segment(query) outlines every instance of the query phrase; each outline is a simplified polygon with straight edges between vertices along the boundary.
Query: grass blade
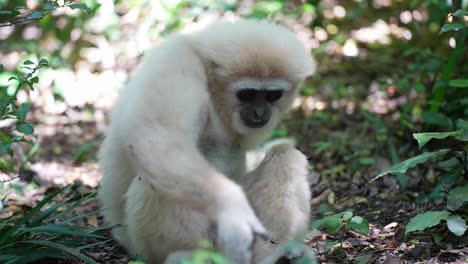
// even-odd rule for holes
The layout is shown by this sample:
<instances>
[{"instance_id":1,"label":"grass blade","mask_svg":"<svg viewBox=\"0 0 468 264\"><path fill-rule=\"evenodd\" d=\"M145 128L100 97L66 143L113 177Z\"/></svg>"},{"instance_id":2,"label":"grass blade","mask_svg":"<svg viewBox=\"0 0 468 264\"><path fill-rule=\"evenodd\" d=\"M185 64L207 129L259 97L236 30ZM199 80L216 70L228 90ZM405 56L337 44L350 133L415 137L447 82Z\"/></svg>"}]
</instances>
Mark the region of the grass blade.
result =
<instances>
[{"instance_id":1,"label":"grass blade","mask_svg":"<svg viewBox=\"0 0 468 264\"><path fill-rule=\"evenodd\" d=\"M50 248L56 249L64 252L70 255L78 258L89 264L97 264L95 261L87 256L80 253L79 250L65 246L61 244L50 241L29 240L25 240L27 241L21 241L21 243L31 244L43 246Z\"/></svg>"}]
</instances>

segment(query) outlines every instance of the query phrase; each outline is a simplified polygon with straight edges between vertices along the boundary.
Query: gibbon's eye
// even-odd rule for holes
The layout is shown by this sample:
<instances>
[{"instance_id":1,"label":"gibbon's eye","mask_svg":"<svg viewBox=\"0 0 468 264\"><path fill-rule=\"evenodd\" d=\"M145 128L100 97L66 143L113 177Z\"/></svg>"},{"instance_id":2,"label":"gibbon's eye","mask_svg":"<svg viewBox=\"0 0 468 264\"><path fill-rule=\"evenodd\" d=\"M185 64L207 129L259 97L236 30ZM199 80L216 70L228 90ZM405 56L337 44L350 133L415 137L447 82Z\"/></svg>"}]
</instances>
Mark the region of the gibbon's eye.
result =
<instances>
[{"instance_id":1,"label":"gibbon's eye","mask_svg":"<svg viewBox=\"0 0 468 264\"><path fill-rule=\"evenodd\" d=\"M255 98L257 91L253 89L246 89L239 91L236 95L239 100L243 102L246 102L253 101Z\"/></svg>"},{"instance_id":2,"label":"gibbon's eye","mask_svg":"<svg viewBox=\"0 0 468 264\"><path fill-rule=\"evenodd\" d=\"M281 90L272 90L274 91L270 91L266 92L265 99L269 102L274 102L278 100L282 97L283 93L283 91Z\"/></svg>"}]
</instances>

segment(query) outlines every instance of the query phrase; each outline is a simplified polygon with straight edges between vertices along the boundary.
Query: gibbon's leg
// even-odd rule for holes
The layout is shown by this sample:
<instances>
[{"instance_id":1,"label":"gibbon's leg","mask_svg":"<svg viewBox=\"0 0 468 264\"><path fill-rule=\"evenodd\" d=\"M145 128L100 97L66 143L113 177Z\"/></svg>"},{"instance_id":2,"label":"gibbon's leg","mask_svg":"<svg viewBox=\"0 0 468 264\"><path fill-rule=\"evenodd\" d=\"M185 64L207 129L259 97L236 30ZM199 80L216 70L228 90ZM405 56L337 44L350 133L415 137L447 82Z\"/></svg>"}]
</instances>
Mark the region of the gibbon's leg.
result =
<instances>
[{"instance_id":1,"label":"gibbon's leg","mask_svg":"<svg viewBox=\"0 0 468 264\"><path fill-rule=\"evenodd\" d=\"M282 243L288 240L294 239L296 235L306 231L309 222L310 210L310 196L311 196L307 179L307 161L305 156L293 147L286 144L281 144L271 149L257 168L246 176L246 181L244 185L250 202L259 218L270 233L271 241L267 241L257 240L254 247L254 263L259 263L262 259L271 254Z\"/></svg>"},{"instance_id":2,"label":"gibbon's leg","mask_svg":"<svg viewBox=\"0 0 468 264\"><path fill-rule=\"evenodd\" d=\"M199 242L203 239L208 239L208 230L209 222L207 217L183 204L172 201L155 191L148 181L143 177L136 177L132 182L126 197L127 199L125 211L125 223L127 227L132 253L142 256L147 264L161 264L166 258L166 263L176 263L174 261L182 256L187 257L190 249L197 248ZM172 256L172 252L184 252L184 254L176 254ZM172 257L168 258L169 253Z\"/></svg>"},{"instance_id":3,"label":"gibbon's leg","mask_svg":"<svg viewBox=\"0 0 468 264\"><path fill-rule=\"evenodd\" d=\"M103 213L107 221L112 224L118 224L123 225L124 221L124 213L125 201L124 196L127 191L133 177L132 173L129 167L128 161L125 157L124 153L121 149L119 144L111 137L107 137L100 153L101 157L101 168L104 173L99 191L99 198L102 203L105 210ZM113 229L113 234L116 238L124 247L128 248L129 245L126 228L122 226Z\"/></svg>"}]
</instances>

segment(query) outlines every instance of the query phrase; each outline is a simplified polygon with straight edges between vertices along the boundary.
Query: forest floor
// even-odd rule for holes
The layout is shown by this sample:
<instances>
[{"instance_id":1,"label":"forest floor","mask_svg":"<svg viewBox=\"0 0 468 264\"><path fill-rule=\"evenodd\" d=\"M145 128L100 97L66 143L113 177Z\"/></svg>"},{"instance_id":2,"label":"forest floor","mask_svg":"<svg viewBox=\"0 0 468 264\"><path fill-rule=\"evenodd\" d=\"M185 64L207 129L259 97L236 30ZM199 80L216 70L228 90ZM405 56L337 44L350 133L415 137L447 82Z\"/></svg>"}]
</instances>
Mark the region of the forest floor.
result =
<instances>
[{"instance_id":1,"label":"forest floor","mask_svg":"<svg viewBox=\"0 0 468 264\"><path fill-rule=\"evenodd\" d=\"M427 231L405 235L404 228L410 218L418 213L432 209L426 204L415 203L420 185L431 180L434 173L431 167L419 167L410 174L411 178L406 188L402 188L397 179L392 176L386 176L370 184L368 182L381 171L389 167L391 162L387 154L388 146L402 146L406 144L408 153L417 149L416 144L411 142L411 137L404 135L398 137L388 136L381 138L379 132L382 128L374 125L366 119L365 115L356 114L351 116L338 112L321 112L317 118L303 119L296 117L286 122L282 129L286 130L288 135L297 139L297 145L309 158L313 183L312 188L313 197L311 204L315 213L312 221L329 214L350 210L356 215L366 218L371 223L369 235L364 235L345 229L333 235L323 231L312 232L307 236L306 243L316 250L321 263L468 263L468 237L456 237L443 228L434 228ZM4 214L12 214L34 206L47 194L61 186L74 183L73 193L78 194L94 191L99 184L100 174L96 159L96 153L103 135L105 125L104 110L86 106L85 109L70 108L57 115L45 114L39 110L35 111L36 131L41 148L32 159L30 168L21 172L18 178L8 182L17 189L20 185L25 195L12 195L4 204ZM128 263L129 258L123 249L115 243L111 242L106 244L86 249L84 253L100 263ZM95 227L104 225L102 215L92 215L74 224ZM90 212L99 208L99 204L95 200L82 205L74 213ZM52 261L41 261L40 263L57 263Z\"/></svg>"}]
</instances>

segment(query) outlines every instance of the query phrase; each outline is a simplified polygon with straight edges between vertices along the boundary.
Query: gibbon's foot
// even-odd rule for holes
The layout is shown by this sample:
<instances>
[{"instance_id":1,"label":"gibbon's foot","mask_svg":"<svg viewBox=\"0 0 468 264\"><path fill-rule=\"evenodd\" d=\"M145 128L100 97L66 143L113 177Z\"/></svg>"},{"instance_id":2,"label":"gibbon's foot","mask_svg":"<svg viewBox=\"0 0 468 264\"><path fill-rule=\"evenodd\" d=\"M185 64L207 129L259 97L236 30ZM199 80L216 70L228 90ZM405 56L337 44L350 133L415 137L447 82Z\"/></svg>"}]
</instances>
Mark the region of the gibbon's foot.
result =
<instances>
[{"instance_id":1,"label":"gibbon's foot","mask_svg":"<svg viewBox=\"0 0 468 264\"><path fill-rule=\"evenodd\" d=\"M292 264L301 263L314 264L318 263L316 257L315 252L308 246L304 244L298 242L288 242L277 248L271 255L266 257L260 264ZM287 244L291 243L291 246Z\"/></svg>"},{"instance_id":2,"label":"gibbon's foot","mask_svg":"<svg viewBox=\"0 0 468 264\"><path fill-rule=\"evenodd\" d=\"M246 183L244 186L252 206L261 221L270 233L271 239L277 243L275 244L264 241L256 240L254 247L254 263L258 263L275 252L284 242L292 240L296 235L306 231L310 216L310 191L307 179L307 162L306 157L299 151L290 145L282 144L274 147L269 151L259 166L246 177Z\"/></svg>"},{"instance_id":3,"label":"gibbon's foot","mask_svg":"<svg viewBox=\"0 0 468 264\"><path fill-rule=\"evenodd\" d=\"M295 176L291 174L299 173L296 171L299 170L301 175L303 173L302 171L306 168L308 164L306 159L304 155L299 151L292 146L288 144L281 144L273 147L267 154L262 162L260 166L272 166L271 170L272 169L282 170L286 171L288 175Z\"/></svg>"}]
</instances>

